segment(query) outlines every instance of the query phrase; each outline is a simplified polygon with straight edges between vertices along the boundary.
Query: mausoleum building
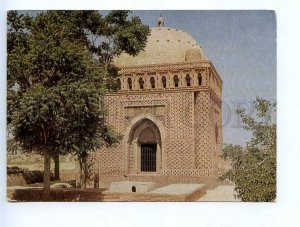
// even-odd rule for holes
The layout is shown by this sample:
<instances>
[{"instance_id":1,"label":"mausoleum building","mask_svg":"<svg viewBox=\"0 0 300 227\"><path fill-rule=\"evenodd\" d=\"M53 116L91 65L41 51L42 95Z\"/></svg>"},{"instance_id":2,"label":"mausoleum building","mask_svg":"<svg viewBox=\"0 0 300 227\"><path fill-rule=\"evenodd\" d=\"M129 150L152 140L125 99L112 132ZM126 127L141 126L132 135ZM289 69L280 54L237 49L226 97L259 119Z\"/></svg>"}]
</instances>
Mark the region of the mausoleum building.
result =
<instances>
[{"instance_id":1,"label":"mausoleum building","mask_svg":"<svg viewBox=\"0 0 300 227\"><path fill-rule=\"evenodd\" d=\"M214 185L217 180L218 162L222 145L222 81L212 63L206 56L200 45L187 33L179 29L164 27L164 19L158 18L158 27L152 28L147 44L144 50L134 57L127 54L121 54L114 62L119 74L118 83L121 87L117 92L108 94L104 98L104 107L107 111L105 121L117 132L123 136L119 144L107 148L103 148L96 153L94 171L99 176L100 182L126 181L153 182L158 185L164 185L172 183L204 183L208 185Z\"/></svg>"}]
</instances>

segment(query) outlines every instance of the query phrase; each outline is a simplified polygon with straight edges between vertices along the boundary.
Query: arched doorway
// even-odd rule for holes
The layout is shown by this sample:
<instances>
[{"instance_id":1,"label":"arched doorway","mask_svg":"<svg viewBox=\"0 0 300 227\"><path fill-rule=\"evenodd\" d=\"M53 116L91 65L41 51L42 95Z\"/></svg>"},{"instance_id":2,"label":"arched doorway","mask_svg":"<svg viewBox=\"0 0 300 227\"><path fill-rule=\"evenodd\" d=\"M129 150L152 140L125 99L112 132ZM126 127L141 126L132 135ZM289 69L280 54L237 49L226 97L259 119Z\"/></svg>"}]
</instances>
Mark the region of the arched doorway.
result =
<instances>
[{"instance_id":1,"label":"arched doorway","mask_svg":"<svg viewBox=\"0 0 300 227\"><path fill-rule=\"evenodd\" d=\"M157 161L156 159L157 153L157 143L158 143L155 132L150 128L152 127L147 127L139 134L138 139L138 143L140 147L140 171L143 172L156 172Z\"/></svg>"},{"instance_id":2,"label":"arched doorway","mask_svg":"<svg viewBox=\"0 0 300 227\"><path fill-rule=\"evenodd\" d=\"M128 149L128 158L127 158L129 173L141 173L139 174L148 173L156 173L160 172L161 168L161 159L162 157L161 152L162 150L161 135L160 131L158 127L154 122L147 118L143 118L136 122L131 128L128 139L127 143Z\"/></svg>"}]
</instances>

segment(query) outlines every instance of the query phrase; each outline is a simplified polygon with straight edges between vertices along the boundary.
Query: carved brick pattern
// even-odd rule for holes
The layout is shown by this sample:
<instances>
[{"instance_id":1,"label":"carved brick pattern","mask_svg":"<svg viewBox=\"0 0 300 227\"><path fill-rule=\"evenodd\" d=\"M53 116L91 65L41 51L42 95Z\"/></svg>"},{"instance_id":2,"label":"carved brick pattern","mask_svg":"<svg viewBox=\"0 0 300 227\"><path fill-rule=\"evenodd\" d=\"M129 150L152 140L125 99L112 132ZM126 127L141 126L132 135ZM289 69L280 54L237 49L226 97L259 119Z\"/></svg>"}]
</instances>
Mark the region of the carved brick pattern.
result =
<instances>
[{"instance_id":1,"label":"carved brick pattern","mask_svg":"<svg viewBox=\"0 0 300 227\"><path fill-rule=\"evenodd\" d=\"M213 150L217 147L213 145L214 129L211 122L216 118L212 114L216 107L219 111L218 119L221 120L221 116L220 103L218 98L212 97L210 91L204 90L200 92L194 101L194 92L183 91L182 93L174 92L139 94L121 94L117 96L106 96L104 102L108 113L106 119L107 123L123 135L127 126L131 120L142 113L149 113L155 116L162 122L165 127L166 136L164 147L164 157L165 163L164 165L167 169L162 170L162 174L170 176L211 176L214 166L213 162L215 158ZM125 169L125 153L124 142L114 148L102 149L98 153L98 160L100 168L100 174L105 175L120 175L134 173L133 164L135 160L134 152L129 152L128 161L128 169Z\"/></svg>"},{"instance_id":2,"label":"carved brick pattern","mask_svg":"<svg viewBox=\"0 0 300 227\"><path fill-rule=\"evenodd\" d=\"M109 148L104 147L98 152L97 153L97 158L95 164L95 168L99 171L100 175L114 175L125 174L124 161L124 153L119 151L125 150L124 149L122 144L119 144Z\"/></svg>"},{"instance_id":3,"label":"carved brick pattern","mask_svg":"<svg viewBox=\"0 0 300 227\"><path fill-rule=\"evenodd\" d=\"M192 122L193 116L193 93L189 92L184 92L186 93L176 93L170 94L171 98L170 101L171 111L167 119L167 138L169 138L173 140L176 139L181 139L186 138L188 139L193 138L193 120Z\"/></svg>"},{"instance_id":4,"label":"carved brick pattern","mask_svg":"<svg viewBox=\"0 0 300 227\"><path fill-rule=\"evenodd\" d=\"M210 61L202 61L204 62L196 63L189 63L175 64L159 65L149 66L133 67L123 68L119 70L119 73L122 74L135 73L139 73L148 72L148 73L164 71L175 71L182 70L201 69L206 69L204 68L203 68L203 63L208 63L210 63Z\"/></svg>"},{"instance_id":5,"label":"carved brick pattern","mask_svg":"<svg viewBox=\"0 0 300 227\"><path fill-rule=\"evenodd\" d=\"M128 169L129 173L134 173L134 167L135 155L133 149L133 145L130 145L129 148L129 153L128 160L129 158L128 162L129 166L128 165L129 171Z\"/></svg>"},{"instance_id":6,"label":"carved brick pattern","mask_svg":"<svg viewBox=\"0 0 300 227\"><path fill-rule=\"evenodd\" d=\"M167 146L167 168L170 169L190 169L194 168L194 158L193 141L181 140L178 140L174 141L168 141Z\"/></svg>"},{"instance_id":7,"label":"carved brick pattern","mask_svg":"<svg viewBox=\"0 0 300 227\"><path fill-rule=\"evenodd\" d=\"M106 168L104 169L100 169L99 174L100 176L105 175L103 176L109 175L113 176L117 176L126 174L125 170L122 170L118 168L114 169L115 168Z\"/></svg>"},{"instance_id":8,"label":"carved brick pattern","mask_svg":"<svg viewBox=\"0 0 300 227\"><path fill-rule=\"evenodd\" d=\"M199 93L196 97L195 102L195 138L196 160L196 169L208 169L212 168L212 158L213 152L211 147L212 131L210 115L210 93L204 91Z\"/></svg>"},{"instance_id":9,"label":"carved brick pattern","mask_svg":"<svg viewBox=\"0 0 300 227\"><path fill-rule=\"evenodd\" d=\"M139 115L143 113L149 113L154 116L159 117L162 121L164 123L165 110L166 108L164 103L160 102L163 105L159 106L158 106L154 104L150 104L154 101L152 100L151 100L147 102L143 102L147 106L140 106L142 105L136 106L134 106L134 104L129 107L125 107L125 117L128 123L134 118ZM128 102L122 102L121 105L130 105Z\"/></svg>"},{"instance_id":10,"label":"carved brick pattern","mask_svg":"<svg viewBox=\"0 0 300 227\"><path fill-rule=\"evenodd\" d=\"M148 128L145 129L140 133L139 137L139 141L154 142L158 141L157 140L156 136L152 129Z\"/></svg>"},{"instance_id":11,"label":"carved brick pattern","mask_svg":"<svg viewBox=\"0 0 300 227\"><path fill-rule=\"evenodd\" d=\"M211 170L207 170L189 169L167 169L163 171L164 176L165 175L172 176L208 176L212 174L212 172Z\"/></svg>"},{"instance_id":12,"label":"carved brick pattern","mask_svg":"<svg viewBox=\"0 0 300 227\"><path fill-rule=\"evenodd\" d=\"M182 93L174 93L156 94L121 96L106 96L104 102L108 112L106 120L108 124L113 126L119 132L124 133L127 124L136 116L144 112L159 116L159 118L166 125L167 138L177 139L188 139L193 138L193 115L193 92L184 92ZM194 161L194 156L193 143L185 140L182 140L181 143L169 143L173 145L164 147L167 154L167 164L172 166L175 168L192 168ZM124 166L124 149L115 148L114 151L103 149L101 150L99 159L103 166L107 166L109 168L114 167L111 173L115 173L115 168ZM124 112L125 107L143 107L141 108L132 108L133 111L128 114ZM133 152L130 152L129 156L130 162L128 163L133 163L134 157L131 156ZM133 166L128 166L131 173ZM127 119L124 115L128 115ZM176 150L177 154L173 154ZM170 105L173 108L170 110ZM179 164L175 167L177 162ZM163 105L164 109L161 108Z\"/></svg>"}]
</instances>

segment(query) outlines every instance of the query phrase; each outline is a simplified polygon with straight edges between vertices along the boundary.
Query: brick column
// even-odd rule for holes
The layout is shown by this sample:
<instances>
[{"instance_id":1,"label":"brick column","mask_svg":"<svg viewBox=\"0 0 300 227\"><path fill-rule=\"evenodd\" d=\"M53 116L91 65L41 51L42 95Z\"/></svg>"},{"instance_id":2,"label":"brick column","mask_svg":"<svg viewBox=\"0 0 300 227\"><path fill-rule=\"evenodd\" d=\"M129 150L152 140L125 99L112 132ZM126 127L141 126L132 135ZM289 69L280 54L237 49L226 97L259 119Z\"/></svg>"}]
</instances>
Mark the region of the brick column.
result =
<instances>
[{"instance_id":1,"label":"brick column","mask_svg":"<svg viewBox=\"0 0 300 227\"><path fill-rule=\"evenodd\" d=\"M212 129L210 117L210 91L200 91L195 94L195 125L195 158L196 156L195 164L196 168L207 172L211 170L213 166L212 165L212 158L213 154L212 147Z\"/></svg>"},{"instance_id":2,"label":"brick column","mask_svg":"<svg viewBox=\"0 0 300 227\"><path fill-rule=\"evenodd\" d=\"M169 72L168 71L167 80L167 88L173 88L174 87L173 84L174 84L173 79L173 75Z\"/></svg>"}]
</instances>

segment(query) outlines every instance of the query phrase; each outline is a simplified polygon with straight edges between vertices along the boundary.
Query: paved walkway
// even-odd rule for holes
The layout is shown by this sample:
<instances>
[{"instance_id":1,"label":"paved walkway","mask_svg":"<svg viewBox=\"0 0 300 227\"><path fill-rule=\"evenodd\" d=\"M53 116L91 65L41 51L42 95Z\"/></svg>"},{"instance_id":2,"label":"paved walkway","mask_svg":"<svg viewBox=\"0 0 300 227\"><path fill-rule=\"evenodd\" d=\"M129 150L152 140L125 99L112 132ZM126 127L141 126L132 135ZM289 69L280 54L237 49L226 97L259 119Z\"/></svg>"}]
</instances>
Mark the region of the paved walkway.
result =
<instances>
[{"instance_id":1,"label":"paved walkway","mask_svg":"<svg viewBox=\"0 0 300 227\"><path fill-rule=\"evenodd\" d=\"M239 199L233 198L236 193L234 190L234 186L219 186L212 190L207 190L205 195L198 200L199 201L228 201L230 202L235 201L233 202L242 201Z\"/></svg>"},{"instance_id":2,"label":"paved walkway","mask_svg":"<svg viewBox=\"0 0 300 227\"><path fill-rule=\"evenodd\" d=\"M158 188L150 192L153 193L163 194L174 195L187 195L195 192L196 191L201 190L203 191L204 186L205 188L205 184L169 184L171 185L166 185L168 186Z\"/></svg>"}]
</instances>

